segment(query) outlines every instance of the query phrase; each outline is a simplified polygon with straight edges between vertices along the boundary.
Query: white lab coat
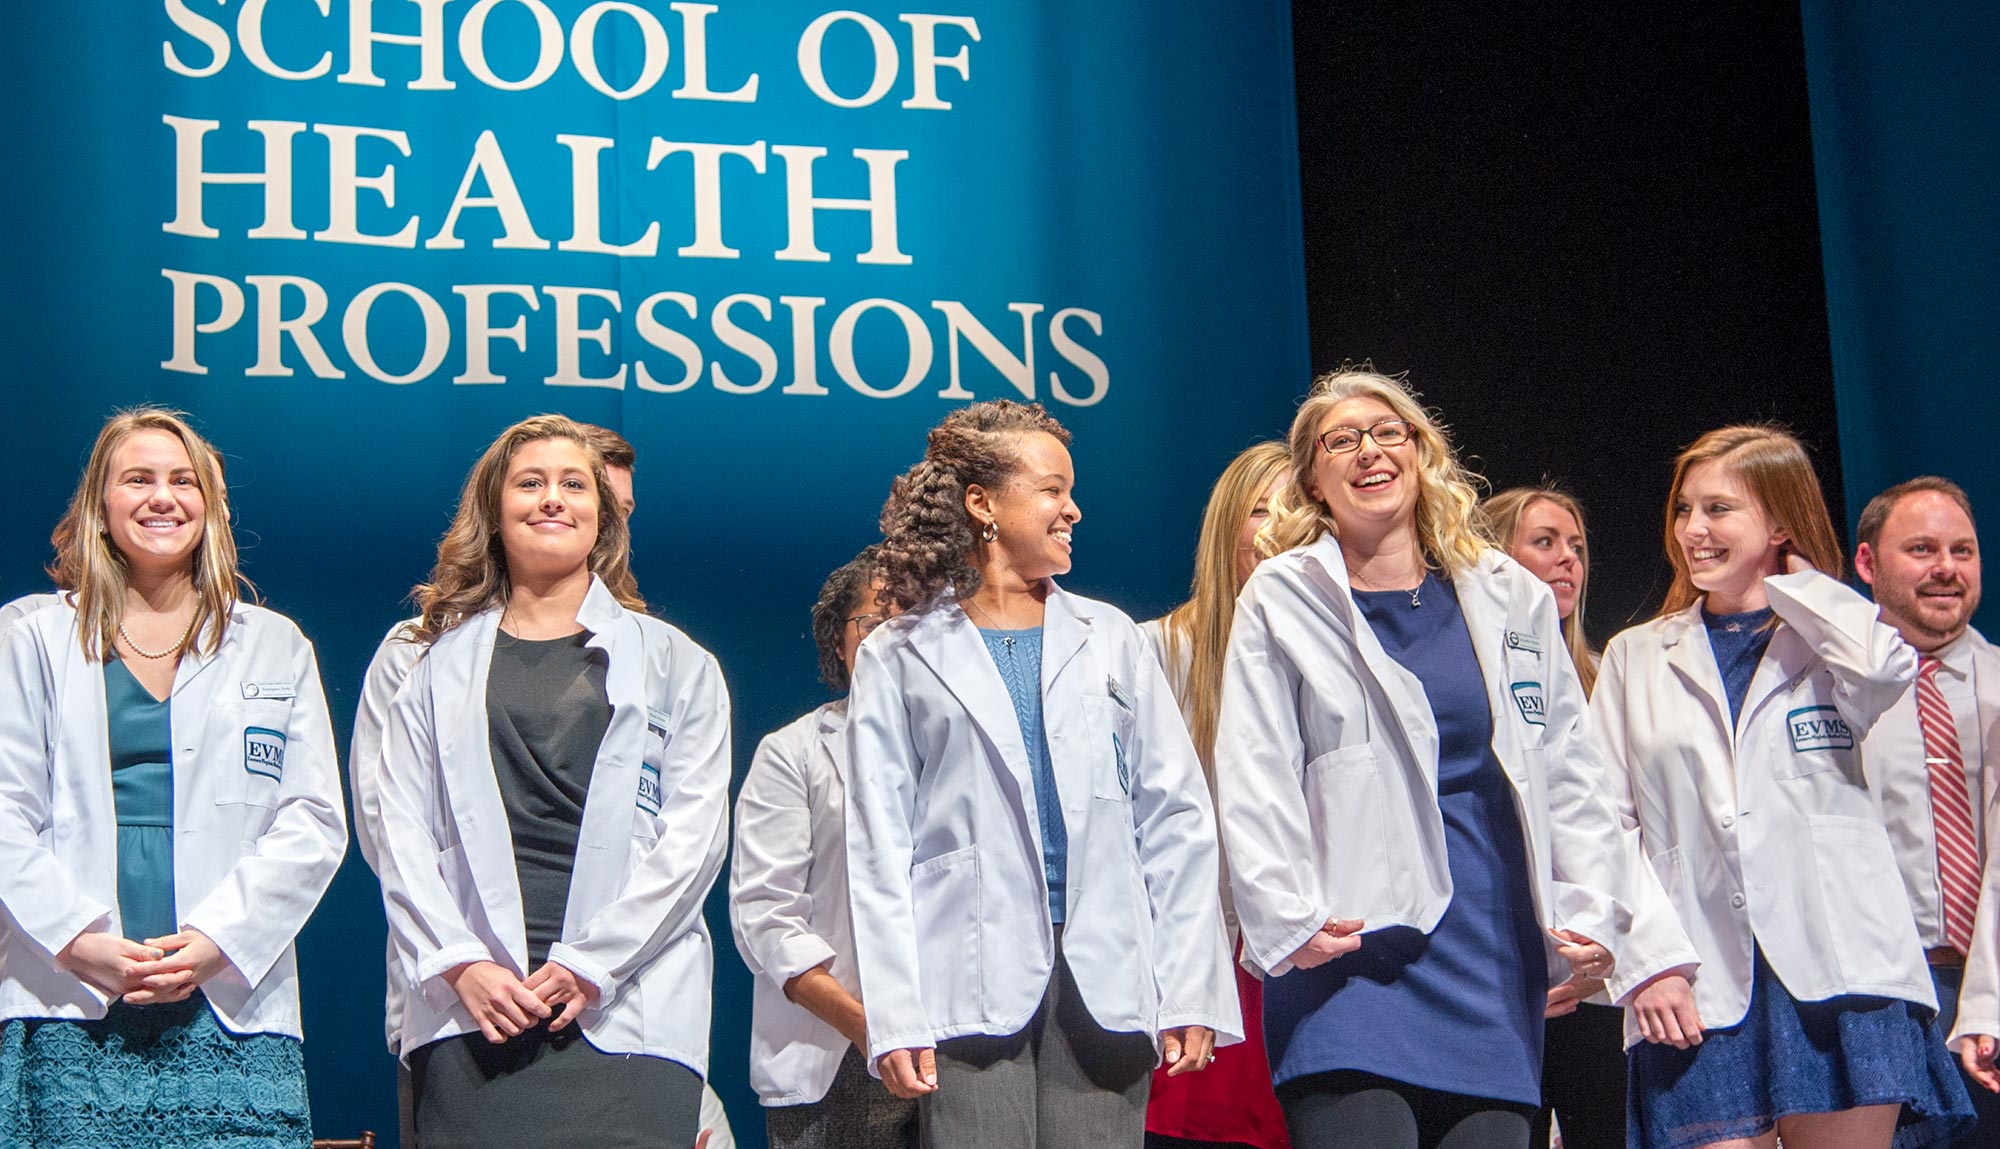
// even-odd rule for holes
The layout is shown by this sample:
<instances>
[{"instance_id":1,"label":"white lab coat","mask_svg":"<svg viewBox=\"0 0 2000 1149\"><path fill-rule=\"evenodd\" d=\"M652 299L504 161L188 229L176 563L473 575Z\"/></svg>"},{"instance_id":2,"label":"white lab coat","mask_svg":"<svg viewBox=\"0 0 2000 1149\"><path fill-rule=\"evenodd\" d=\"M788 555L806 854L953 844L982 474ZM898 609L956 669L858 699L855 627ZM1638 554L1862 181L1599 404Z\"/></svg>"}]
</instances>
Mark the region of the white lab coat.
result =
<instances>
[{"instance_id":1,"label":"white lab coat","mask_svg":"<svg viewBox=\"0 0 2000 1149\"><path fill-rule=\"evenodd\" d=\"M1261 563L1239 597L1227 660L1215 758L1222 824L1247 965L1274 976L1291 970L1290 956L1330 919L1361 919L1366 932L1399 925L1431 932L1446 911L1453 893L1437 791L1438 732L1422 683L1388 654L1353 600L1338 542L1328 536ZM1493 720L1492 747L1511 784L1525 839L1537 917L1543 926L1571 929L1604 945L1616 959L1608 990L1618 1000L1656 973L1691 968L1698 960L1638 850L1636 834L1620 829L1607 790L1610 768L1591 726L1580 682L1563 646L1557 607L1545 583L1491 549L1453 583L1484 678ZM1570 976L1552 942L1545 945L1551 984Z\"/></svg>"},{"instance_id":2,"label":"white lab coat","mask_svg":"<svg viewBox=\"0 0 2000 1149\"><path fill-rule=\"evenodd\" d=\"M256 605L238 604L217 654L192 650L181 658L170 695L174 816L174 885L177 921L210 937L230 964L201 988L222 1025L233 1032L301 1035L294 941L330 882L345 851L346 827L331 729L312 647L289 619ZM110 999L55 963L55 954L86 929L123 934L117 902L116 814L109 763L103 665L82 653L76 609L65 603L44 607L7 628L0 642L0 900L8 917L0 932L0 1018L102 1018Z\"/></svg>"},{"instance_id":3,"label":"white lab coat","mask_svg":"<svg viewBox=\"0 0 2000 1149\"><path fill-rule=\"evenodd\" d=\"M397 623L386 633L366 671L350 739L349 778L354 807L354 836L366 862L379 876L382 829L381 816L381 756L383 737L393 699L428 646L410 637L410 628L422 620L418 618ZM391 937L386 956L385 1034L391 1053L399 1053L403 1006L410 992L404 964L397 956Z\"/></svg>"},{"instance_id":4,"label":"white lab coat","mask_svg":"<svg viewBox=\"0 0 2000 1149\"><path fill-rule=\"evenodd\" d=\"M1700 1016L1708 1028L1732 1027L1746 1016L1753 980L1753 948L1758 948L1788 991L1801 1002L1854 994L1894 997L1937 1008L1932 983L1880 812L1863 775L1860 747L1872 723L1911 685L1916 656L1869 602L1834 578L1808 570L1763 580L1778 623L1748 689L1740 718L1733 728L1725 688L1697 604L1617 634L1607 647L1592 702L1605 742L1619 764L1621 816L1640 830L1644 850L1703 960L1694 988ZM1628 1010L1628 1042L1636 1027Z\"/></svg>"},{"instance_id":5,"label":"white lab coat","mask_svg":"<svg viewBox=\"0 0 2000 1149\"><path fill-rule=\"evenodd\" d=\"M847 828L851 906L872 1065L889 1050L934 1046L951 1036L1018 1033L1039 1008L1055 965L1035 790L1026 749L1008 691L975 625L949 597L930 610L898 617L878 627L860 647L849 700ZM1049 583L1042 639L1043 724L1068 836L1064 953L1090 1015L1106 1030L1149 1033L1195 1023L1217 1031L1219 1045L1241 1040L1241 1020L1216 897L1218 869L1214 822L1197 760L1158 662L1133 621L1110 605L1068 593Z\"/></svg>"},{"instance_id":6,"label":"white lab coat","mask_svg":"<svg viewBox=\"0 0 2000 1149\"><path fill-rule=\"evenodd\" d=\"M595 577L576 619L607 659L606 693L613 709L588 789L561 939L548 956L598 987L602 996L579 1018L583 1034L603 1053L663 1056L706 1076L712 971L711 942L700 912L726 852L730 750L728 697L715 660L680 631L650 616L624 609ZM391 706L383 753L378 862L393 945L413 989L404 1006L400 1048L404 1057L425 1044L478 1029L443 975L457 965L486 959L526 977L526 936L510 828L491 760L486 691L500 610L475 615L439 638L414 668Z\"/></svg>"},{"instance_id":7,"label":"white lab coat","mask_svg":"<svg viewBox=\"0 0 2000 1149\"><path fill-rule=\"evenodd\" d=\"M737 797L735 851L732 864L730 916L738 950L755 977L750 1042L750 1081L765 1106L798 1105L824 1099L850 1042L839 1031L784 995L784 986L793 978L822 964L846 991L859 997L848 895L845 823L846 703L842 700L823 705L767 736L759 745Z\"/></svg>"},{"instance_id":8,"label":"white lab coat","mask_svg":"<svg viewBox=\"0 0 2000 1149\"><path fill-rule=\"evenodd\" d=\"M0 633L4 633L11 624L25 616L61 600L63 596L58 593L36 593L23 596L11 601L0 607Z\"/></svg>"}]
</instances>

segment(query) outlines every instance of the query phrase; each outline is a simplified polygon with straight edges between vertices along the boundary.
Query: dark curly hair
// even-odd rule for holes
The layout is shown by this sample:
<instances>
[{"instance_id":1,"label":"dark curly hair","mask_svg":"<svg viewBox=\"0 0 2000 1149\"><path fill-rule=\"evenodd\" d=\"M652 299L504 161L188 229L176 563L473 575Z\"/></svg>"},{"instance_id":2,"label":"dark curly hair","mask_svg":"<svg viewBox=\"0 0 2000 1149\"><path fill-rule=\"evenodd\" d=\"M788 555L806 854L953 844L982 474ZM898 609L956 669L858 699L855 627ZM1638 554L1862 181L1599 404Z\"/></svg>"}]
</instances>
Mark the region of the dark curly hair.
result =
<instances>
[{"instance_id":1,"label":"dark curly hair","mask_svg":"<svg viewBox=\"0 0 2000 1149\"><path fill-rule=\"evenodd\" d=\"M834 692L843 693L849 688L849 675L842 658L844 647L844 632L847 620L867 599L866 593L879 561L880 544L872 544L828 576L811 611L813 637L816 645L821 679Z\"/></svg>"},{"instance_id":2,"label":"dark curly hair","mask_svg":"<svg viewBox=\"0 0 2000 1149\"><path fill-rule=\"evenodd\" d=\"M930 431L925 458L896 480L879 519L883 535L878 573L885 585L879 601L906 611L927 609L950 586L962 600L977 591L983 579L973 561L977 542L971 518L965 507L965 493L969 484L995 490L1018 470L1020 462L1015 440L1030 433L1048 433L1067 446L1071 434L1039 404L993 399L956 410Z\"/></svg>"}]
</instances>

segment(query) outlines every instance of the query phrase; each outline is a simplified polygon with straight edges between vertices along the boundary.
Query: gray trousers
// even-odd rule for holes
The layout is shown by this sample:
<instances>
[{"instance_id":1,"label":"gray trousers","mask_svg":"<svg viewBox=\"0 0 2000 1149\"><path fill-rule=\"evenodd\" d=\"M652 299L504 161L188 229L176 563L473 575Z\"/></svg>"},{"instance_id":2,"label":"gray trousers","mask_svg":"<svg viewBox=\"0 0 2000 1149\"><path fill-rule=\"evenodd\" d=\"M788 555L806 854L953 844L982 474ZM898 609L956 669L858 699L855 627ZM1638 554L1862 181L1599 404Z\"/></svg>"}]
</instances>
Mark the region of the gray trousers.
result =
<instances>
[{"instance_id":1,"label":"gray trousers","mask_svg":"<svg viewBox=\"0 0 2000 1149\"><path fill-rule=\"evenodd\" d=\"M920 1100L919 1111L922 1149L1138 1149L1143 1143L1151 1075L1157 1061L1152 1034L1106 1031L1090 1016L1063 955L1058 932L1056 966L1040 1007L1024 1031L1001 1037L976 1035L944 1040L937 1048L938 1090Z\"/></svg>"}]
</instances>

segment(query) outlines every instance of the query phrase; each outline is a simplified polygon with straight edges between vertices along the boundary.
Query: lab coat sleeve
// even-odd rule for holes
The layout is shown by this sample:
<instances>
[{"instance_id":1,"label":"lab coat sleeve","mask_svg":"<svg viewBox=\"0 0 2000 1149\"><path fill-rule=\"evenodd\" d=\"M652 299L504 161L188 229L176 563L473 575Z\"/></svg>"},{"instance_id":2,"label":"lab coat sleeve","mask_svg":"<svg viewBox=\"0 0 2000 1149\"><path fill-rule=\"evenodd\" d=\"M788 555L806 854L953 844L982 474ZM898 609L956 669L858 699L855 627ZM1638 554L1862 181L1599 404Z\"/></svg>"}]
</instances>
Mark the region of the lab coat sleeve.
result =
<instances>
[{"instance_id":1,"label":"lab coat sleeve","mask_svg":"<svg viewBox=\"0 0 2000 1149\"><path fill-rule=\"evenodd\" d=\"M1133 665L1135 704L1131 758L1131 796L1139 857L1154 925L1152 961L1161 1002L1158 1025L1161 1030L1199 1024L1217 1032L1217 1045L1242 1041L1242 1020L1218 896L1219 858L1217 831L1206 781L1165 674L1146 642L1135 636Z\"/></svg>"},{"instance_id":2,"label":"lab coat sleeve","mask_svg":"<svg viewBox=\"0 0 2000 1149\"><path fill-rule=\"evenodd\" d=\"M1783 621L1794 628L1828 665L1834 677L1834 703L1859 740L1915 681L1918 656L1894 628L1881 620L1878 607L1843 583L1820 572L1809 570L1797 573L1767 577L1763 582L1772 608Z\"/></svg>"},{"instance_id":3,"label":"lab coat sleeve","mask_svg":"<svg viewBox=\"0 0 2000 1149\"><path fill-rule=\"evenodd\" d=\"M1545 753L1552 863L1558 924L1604 945L1616 959L1606 987L1612 1002L1619 1002L1646 981L1669 971L1691 975L1700 962L1661 884L1645 858L1635 817L1630 817L1630 792L1623 765L1600 739L1574 665L1562 650L1549 651ZM1547 635L1560 633L1552 599L1538 628Z\"/></svg>"},{"instance_id":4,"label":"lab coat sleeve","mask_svg":"<svg viewBox=\"0 0 2000 1149\"><path fill-rule=\"evenodd\" d=\"M835 957L834 948L810 926L812 899L806 884L813 865L810 797L804 774L807 756L814 752L813 739L794 740L781 730L761 740L736 801L735 849L730 882L730 921L738 950L753 974L766 976L780 986Z\"/></svg>"},{"instance_id":5,"label":"lab coat sleeve","mask_svg":"<svg viewBox=\"0 0 2000 1149\"><path fill-rule=\"evenodd\" d=\"M572 939L552 946L548 958L595 984L605 1001L617 995L624 981L643 969L670 941L686 933L699 921L704 900L720 874L728 846L728 791L731 769L730 703L723 675L712 657L702 650L685 678L671 687L670 735L661 772L662 800L656 818L660 837L636 864L620 895L594 912Z\"/></svg>"},{"instance_id":6,"label":"lab coat sleeve","mask_svg":"<svg viewBox=\"0 0 2000 1149\"><path fill-rule=\"evenodd\" d=\"M390 705L425 647L404 637L407 623L399 623L386 634L367 668L350 738L349 782L353 797L355 840L368 866L379 873L381 754Z\"/></svg>"},{"instance_id":7,"label":"lab coat sleeve","mask_svg":"<svg viewBox=\"0 0 2000 1149\"><path fill-rule=\"evenodd\" d=\"M872 1068L883 1054L897 1049L931 1047L935 1042L920 994L920 966L910 874L913 851L912 826L920 764L912 740L900 678L871 642L864 642L858 651L849 700L847 838L852 920Z\"/></svg>"},{"instance_id":8,"label":"lab coat sleeve","mask_svg":"<svg viewBox=\"0 0 2000 1149\"><path fill-rule=\"evenodd\" d=\"M1222 841L1246 958L1254 968L1275 976L1291 969L1290 957L1331 918L1318 885L1313 861L1318 855L1303 790L1305 744L1297 708L1301 681L1296 667L1276 642L1268 607L1252 593L1239 600L1227 651L1214 757Z\"/></svg>"},{"instance_id":9,"label":"lab coat sleeve","mask_svg":"<svg viewBox=\"0 0 2000 1149\"><path fill-rule=\"evenodd\" d=\"M54 677L39 634L27 625L8 628L0 645L0 906L4 906L9 926L52 959L82 932L108 928L112 907L88 897L79 890L66 867L44 843L43 834L52 828L51 769L55 747Z\"/></svg>"},{"instance_id":10,"label":"lab coat sleeve","mask_svg":"<svg viewBox=\"0 0 2000 1149\"><path fill-rule=\"evenodd\" d=\"M441 976L457 965L498 960L469 925L446 884L440 858L447 850L461 848L458 843L440 841L433 827L440 823L441 768L430 684L431 664L421 660L390 704L382 746L379 799L381 831L378 871L391 942L403 963L407 980L441 1006L457 1001L456 994Z\"/></svg>"},{"instance_id":11,"label":"lab coat sleeve","mask_svg":"<svg viewBox=\"0 0 2000 1149\"><path fill-rule=\"evenodd\" d=\"M183 926L201 931L215 943L249 985L258 985L304 926L338 869L348 841L336 750L316 658L311 645L285 621L292 644L291 670L295 693L287 725L284 764L270 824L214 890L185 915Z\"/></svg>"},{"instance_id":12,"label":"lab coat sleeve","mask_svg":"<svg viewBox=\"0 0 2000 1149\"><path fill-rule=\"evenodd\" d=\"M1966 959L1956 1015L1946 1043L1957 1051L1962 1040L1982 1035L2000 1037L2000 850L1989 847L1984 862L1980 896L1975 915L1972 943Z\"/></svg>"}]
</instances>

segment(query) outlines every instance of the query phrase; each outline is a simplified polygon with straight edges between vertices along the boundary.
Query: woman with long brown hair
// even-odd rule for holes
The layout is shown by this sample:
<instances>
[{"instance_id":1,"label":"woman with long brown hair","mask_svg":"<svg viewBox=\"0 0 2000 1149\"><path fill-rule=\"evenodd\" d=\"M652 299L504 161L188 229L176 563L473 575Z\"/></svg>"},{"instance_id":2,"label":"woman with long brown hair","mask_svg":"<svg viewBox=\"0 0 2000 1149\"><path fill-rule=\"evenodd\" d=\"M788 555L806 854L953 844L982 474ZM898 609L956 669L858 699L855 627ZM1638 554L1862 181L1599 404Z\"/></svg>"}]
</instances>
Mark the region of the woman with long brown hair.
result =
<instances>
[{"instance_id":1,"label":"woman with long brown hair","mask_svg":"<svg viewBox=\"0 0 2000 1149\"><path fill-rule=\"evenodd\" d=\"M1699 1016L1667 1042L1632 1048L1630 1142L1634 1149L1762 1148L1781 1140L1790 1149L1936 1144L1972 1115L1969 1100L1935 1024L1936 996L1887 832L1860 762L1861 744L1873 722L1912 685L1917 657L1870 603L1840 581L1842 554L1810 460L1798 439L1774 427L1741 424L1705 433L1676 458L1662 531L1673 580L1658 616L1611 639L1591 705L1614 760L1621 804L1702 959L1692 993ZM1641 1012L1659 987L1648 987L1633 1002Z\"/></svg>"},{"instance_id":2,"label":"woman with long brown hair","mask_svg":"<svg viewBox=\"0 0 2000 1149\"><path fill-rule=\"evenodd\" d=\"M1213 752L1229 633L1241 587L1262 557L1254 540L1268 520L1269 505L1290 461L1285 444L1261 441L1237 455L1217 479L1205 511L1195 551L1195 568L1188 600L1163 617L1142 626L1165 667L1213 794ZM1247 1145L1263 1149L1288 1149L1289 1142L1272 1087L1261 1022L1262 983L1239 966L1235 972L1246 1040L1217 1053L1211 1068L1197 1076L1171 1077L1157 1070L1147 1113L1148 1143L1162 1147L1196 1144ZM1232 954L1239 945L1226 875L1220 896Z\"/></svg>"},{"instance_id":3,"label":"woman with long brown hair","mask_svg":"<svg viewBox=\"0 0 2000 1149\"><path fill-rule=\"evenodd\" d=\"M290 621L245 599L219 456L179 413L143 407L114 416L101 430L67 513L56 528L52 576L66 594L8 627L0 651L0 1012L0 1143L82 1148L191 1144L304 1149L310 1140L293 942L340 864L346 831L332 736L313 649Z\"/></svg>"},{"instance_id":4,"label":"woman with long brown hair","mask_svg":"<svg viewBox=\"0 0 2000 1149\"><path fill-rule=\"evenodd\" d=\"M1096 1147L1141 1142L1150 1071L1163 1058L1176 1074L1205 1068L1215 1043L1237 1040L1238 1012L1219 913L1214 825L1199 766L1163 672L1135 622L1111 606L1062 591L1052 579L1069 571L1078 509L1068 432L1038 405L993 400L956 410L931 431L925 458L896 481L882 515L881 601L905 612L878 627L858 649L848 710L848 849L850 898L869 1059L894 1093L920 1098L920 1136L927 1147Z\"/></svg>"},{"instance_id":5,"label":"woman with long brown hair","mask_svg":"<svg viewBox=\"0 0 2000 1149\"><path fill-rule=\"evenodd\" d=\"M378 860L392 939L410 983L398 1043L411 1068L415 1128L426 1149L460 1146L643 1146L694 1143L707 1053L713 948L699 912L726 850L730 706L716 661L678 630L646 614L630 569L626 517L587 429L563 417L545 414L508 427L475 463L430 580L416 590L426 651L392 704L384 739Z\"/></svg>"}]
</instances>

